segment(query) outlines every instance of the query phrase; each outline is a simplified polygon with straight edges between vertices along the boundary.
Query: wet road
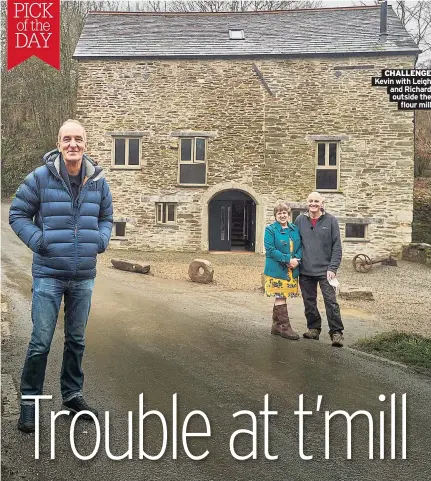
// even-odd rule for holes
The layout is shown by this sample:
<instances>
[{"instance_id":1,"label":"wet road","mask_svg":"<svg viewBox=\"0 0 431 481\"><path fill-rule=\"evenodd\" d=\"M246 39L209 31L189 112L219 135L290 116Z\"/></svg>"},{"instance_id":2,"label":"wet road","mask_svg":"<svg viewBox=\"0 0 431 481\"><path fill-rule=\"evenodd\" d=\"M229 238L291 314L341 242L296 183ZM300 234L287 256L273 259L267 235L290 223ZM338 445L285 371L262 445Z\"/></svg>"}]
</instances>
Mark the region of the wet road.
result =
<instances>
[{"instance_id":1,"label":"wet road","mask_svg":"<svg viewBox=\"0 0 431 481\"><path fill-rule=\"evenodd\" d=\"M3 477L7 480L175 480L298 480L403 480L428 481L431 476L431 380L392 365L361 356L348 349L335 349L324 343L307 341L293 342L270 336L268 322L257 307L259 294L227 292L213 287L170 281L102 268L97 277L92 309L87 331L87 346L84 364L86 398L102 412L109 412L109 451L116 456L126 453L130 442L130 459L110 460L105 445L106 423L100 415L101 443L96 455L90 460L79 460L72 452L70 437L72 423L69 417L60 415L55 424L55 459L51 459L50 411L60 411L59 376L62 353L62 318L58 324L48 364L45 393L54 396L52 401L42 401L40 458L35 460L35 437L16 431L16 417L5 414L2 424L2 449ZM2 287L9 300L10 337L2 347L2 372L11 375L17 387L30 331L30 253L7 226L6 207L2 205ZM346 460L346 420L340 415L331 420L329 459L325 459L325 411L344 410L351 414L359 410L368 410L373 420L374 460L369 459L368 420L361 414L353 422L352 460ZM95 448L97 435L94 423L77 421L74 431L74 444L80 456L89 456ZM304 416L303 454L314 458L301 460L299 448L298 396L304 393L304 408L314 414ZM240 429L256 431L256 459L237 460L234 455L246 457L253 449L252 435L245 432L237 435L231 451L231 436ZM390 396L395 395L395 459L391 459L391 415ZM402 459L403 437L401 395L407 394L405 442L407 459ZM143 434L139 436L139 396L143 395L143 413L153 410L161 413L149 415L143 423ZM384 412L384 460L380 459L380 411ZM187 433L211 433L201 437L183 437L183 425L188 416ZM148 457L160 455L159 460L139 459L140 444ZM269 410L278 414L263 415L265 394L269 398ZM127 412L132 411L132 430L128 439ZM316 412L318 395L322 396L320 410ZM166 421L166 437L160 417ZM385 402L378 399L381 394L386 396ZM250 411L234 417L235 412ZM204 455L202 460L190 459Z\"/></svg>"}]
</instances>

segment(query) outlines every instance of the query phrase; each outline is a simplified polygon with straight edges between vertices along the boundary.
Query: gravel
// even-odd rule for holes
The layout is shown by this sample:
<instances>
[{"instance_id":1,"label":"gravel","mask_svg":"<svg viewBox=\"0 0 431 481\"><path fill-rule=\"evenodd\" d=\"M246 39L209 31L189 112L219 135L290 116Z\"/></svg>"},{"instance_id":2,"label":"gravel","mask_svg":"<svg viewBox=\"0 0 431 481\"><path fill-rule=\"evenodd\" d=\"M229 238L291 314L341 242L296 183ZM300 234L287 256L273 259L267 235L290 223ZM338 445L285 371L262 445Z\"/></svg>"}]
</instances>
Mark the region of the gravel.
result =
<instances>
[{"instance_id":1,"label":"gravel","mask_svg":"<svg viewBox=\"0 0 431 481\"><path fill-rule=\"evenodd\" d=\"M340 300L341 309L361 310L368 322L378 324L379 331L392 330L408 331L428 335L431 328L431 269L427 266L398 260L398 267L374 265L368 273L357 273L353 268L350 261L343 261L338 276L342 288L347 286L371 290L375 301L352 301ZM214 280L212 284L218 288L230 290L257 291L262 290L262 275L264 263L264 256L252 253L235 252L225 254L203 253L155 252L109 250L98 259L102 265L111 266L111 258L131 259L150 262L151 266L150 274L162 278L191 282L188 276L188 266L191 261L198 258L209 260L214 268Z\"/></svg>"}]
</instances>

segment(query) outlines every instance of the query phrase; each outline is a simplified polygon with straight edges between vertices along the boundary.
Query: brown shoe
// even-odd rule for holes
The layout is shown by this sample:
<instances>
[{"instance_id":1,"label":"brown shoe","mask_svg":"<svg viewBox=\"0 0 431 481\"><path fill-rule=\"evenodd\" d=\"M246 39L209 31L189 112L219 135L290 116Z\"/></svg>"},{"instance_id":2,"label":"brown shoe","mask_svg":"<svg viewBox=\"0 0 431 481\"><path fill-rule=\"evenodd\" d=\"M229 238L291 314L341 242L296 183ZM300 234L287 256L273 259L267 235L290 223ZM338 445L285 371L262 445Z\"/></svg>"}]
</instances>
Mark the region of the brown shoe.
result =
<instances>
[{"instance_id":1,"label":"brown shoe","mask_svg":"<svg viewBox=\"0 0 431 481\"><path fill-rule=\"evenodd\" d=\"M341 330L330 335L332 342L332 346L337 347L343 347L343 344L344 338L341 332Z\"/></svg>"},{"instance_id":2,"label":"brown shoe","mask_svg":"<svg viewBox=\"0 0 431 481\"><path fill-rule=\"evenodd\" d=\"M298 340L301 338L291 327L286 304L274 306L273 313L273 323L271 333L275 335L279 335L284 338L292 340Z\"/></svg>"},{"instance_id":3,"label":"brown shoe","mask_svg":"<svg viewBox=\"0 0 431 481\"><path fill-rule=\"evenodd\" d=\"M308 339L319 340L320 335L320 331L317 329L310 329L304 333L303 336L304 338Z\"/></svg>"}]
</instances>

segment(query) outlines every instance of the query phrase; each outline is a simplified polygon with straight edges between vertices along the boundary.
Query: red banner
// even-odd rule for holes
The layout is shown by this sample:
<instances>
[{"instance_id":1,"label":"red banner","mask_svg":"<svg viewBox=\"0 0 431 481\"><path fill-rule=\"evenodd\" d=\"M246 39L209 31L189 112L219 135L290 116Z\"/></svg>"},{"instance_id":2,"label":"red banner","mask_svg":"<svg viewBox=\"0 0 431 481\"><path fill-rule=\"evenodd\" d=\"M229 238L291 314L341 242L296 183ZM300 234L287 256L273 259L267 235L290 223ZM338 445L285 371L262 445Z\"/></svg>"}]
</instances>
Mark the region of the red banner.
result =
<instances>
[{"instance_id":1,"label":"red banner","mask_svg":"<svg viewBox=\"0 0 431 481\"><path fill-rule=\"evenodd\" d=\"M33 55L57 69L60 70L60 0L52 0L48 2L43 2L31 0L27 1L8 0L8 9L7 13L8 21L8 30L7 34L8 46L8 59L7 66L8 70L13 68Z\"/></svg>"}]
</instances>

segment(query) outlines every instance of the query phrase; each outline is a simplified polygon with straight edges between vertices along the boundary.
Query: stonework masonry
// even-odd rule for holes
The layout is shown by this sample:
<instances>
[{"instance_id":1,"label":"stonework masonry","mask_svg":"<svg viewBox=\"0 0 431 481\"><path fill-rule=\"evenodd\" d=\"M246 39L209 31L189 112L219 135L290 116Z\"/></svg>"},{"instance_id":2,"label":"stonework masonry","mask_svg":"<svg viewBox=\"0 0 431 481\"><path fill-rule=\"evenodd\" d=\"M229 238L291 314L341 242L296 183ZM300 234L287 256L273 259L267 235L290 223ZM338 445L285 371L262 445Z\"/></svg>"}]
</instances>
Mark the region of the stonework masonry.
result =
<instances>
[{"instance_id":1,"label":"stonework masonry","mask_svg":"<svg viewBox=\"0 0 431 481\"><path fill-rule=\"evenodd\" d=\"M243 190L256 201L256 251L262 253L264 226L273 221L272 208L278 199L303 206L308 193L315 190L317 136L336 138L340 143L340 191L325 194L327 210L339 219L342 238L346 221L367 223L367 239L360 241L343 240L345 258L362 252L369 255L400 254L402 244L410 243L413 205L413 113L398 111L396 103L390 103L386 89L371 86L371 76L380 76L382 68L413 68L413 56L352 57L295 59L153 60L81 60L79 66L79 84L77 117L86 127L88 138L88 153L104 167L114 198L115 220L126 222L126 238L111 240L111 248L153 250L204 251L208 249L208 211L208 203L214 195L228 188ZM196 187L178 186L178 132L209 132L207 146L207 185ZM112 133L140 132L142 142L141 166L137 169L122 169L111 165L113 140ZM175 202L177 206L177 225L156 225L155 202ZM262 78L257 75L255 66L260 71Z\"/></svg>"}]
</instances>

